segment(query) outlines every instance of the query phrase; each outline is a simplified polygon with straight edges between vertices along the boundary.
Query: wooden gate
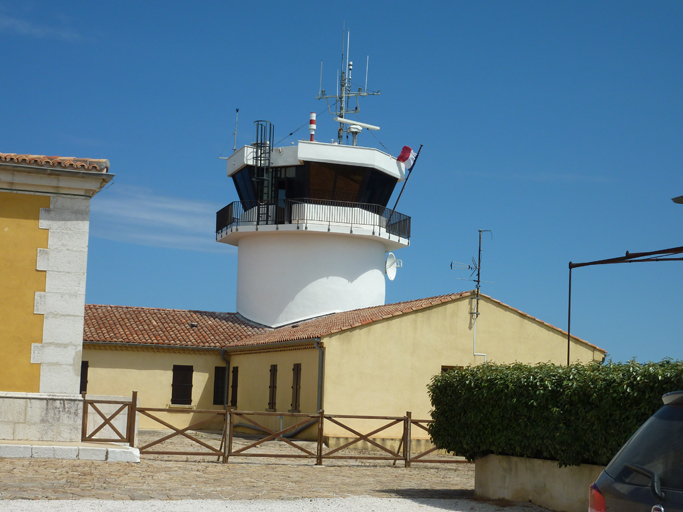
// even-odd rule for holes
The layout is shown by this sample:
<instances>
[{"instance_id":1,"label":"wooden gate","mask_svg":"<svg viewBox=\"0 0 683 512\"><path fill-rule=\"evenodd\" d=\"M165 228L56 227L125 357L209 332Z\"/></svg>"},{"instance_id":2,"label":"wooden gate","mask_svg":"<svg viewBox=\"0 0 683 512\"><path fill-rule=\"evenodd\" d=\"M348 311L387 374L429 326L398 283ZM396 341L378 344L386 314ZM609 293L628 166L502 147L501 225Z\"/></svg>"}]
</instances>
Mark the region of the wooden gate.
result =
<instances>
[{"instance_id":1,"label":"wooden gate","mask_svg":"<svg viewBox=\"0 0 683 512\"><path fill-rule=\"evenodd\" d=\"M103 443L112 442L124 442L133 447L135 443L135 428L137 401L137 392L133 391L131 401L111 400L102 400L88 399L86 393L82 393L83 401L82 429L81 442L99 442ZM90 408L104 421L94 428L92 432L88 433L88 418ZM113 422L124 410L127 415L126 420L125 435L116 427ZM111 438L96 438L97 434L101 432L106 426L118 437ZM120 405L120 407L110 414L104 413L98 405Z\"/></svg>"}]
</instances>

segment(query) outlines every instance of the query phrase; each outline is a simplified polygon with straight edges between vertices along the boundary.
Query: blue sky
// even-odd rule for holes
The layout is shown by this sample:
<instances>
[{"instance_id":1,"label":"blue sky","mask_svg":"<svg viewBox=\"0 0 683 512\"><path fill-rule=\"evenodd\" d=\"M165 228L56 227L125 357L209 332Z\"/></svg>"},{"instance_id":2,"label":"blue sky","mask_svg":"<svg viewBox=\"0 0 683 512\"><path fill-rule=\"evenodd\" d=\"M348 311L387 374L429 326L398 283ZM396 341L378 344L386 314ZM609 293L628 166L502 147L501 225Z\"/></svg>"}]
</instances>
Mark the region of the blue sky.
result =
<instances>
[{"instance_id":1,"label":"blue sky","mask_svg":"<svg viewBox=\"0 0 683 512\"><path fill-rule=\"evenodd\" d=\"M267 119L275 125L275 140L284 145L307 135L305 128L288 138L288 134L307 124L309 111L323 112L325 104L316 100L323 61L323 89L334 90L339 66L344 22L350 31L355 83L364 86L366 60L369 55L368 88L382 93L362 101L358 120L382 127L375 135L363 133L359 142L397 155L403 145L425 146L397 210L412 217L412 246L396 253L404 262L395 281L387 284L387 303L473 289L468 272L449 269L450 261L468 262L476 254L479 228L493 231L483 239L482 292L561 328L567 328L568 261L583 262L682 245L683 207L670 199L683 194L683 58L683 3L674 1L366 2L341 10L339 2L132 2L0 0L0 42L5 73L0 86L4 121L0 127L1 152L108 158L115 181L92 201L87 297L88 303L235 311L236 249L214 242L215 211L238 198L219 157L232 154L235 109L239 107L238 146L251 143L254 119ZM614 360L683 358L681 300L683 261L591 267L574 270L572 333L606 349ZM327 113L318 115L318 140L334 139L336 127Z\"/></svg>"}]
</instances>

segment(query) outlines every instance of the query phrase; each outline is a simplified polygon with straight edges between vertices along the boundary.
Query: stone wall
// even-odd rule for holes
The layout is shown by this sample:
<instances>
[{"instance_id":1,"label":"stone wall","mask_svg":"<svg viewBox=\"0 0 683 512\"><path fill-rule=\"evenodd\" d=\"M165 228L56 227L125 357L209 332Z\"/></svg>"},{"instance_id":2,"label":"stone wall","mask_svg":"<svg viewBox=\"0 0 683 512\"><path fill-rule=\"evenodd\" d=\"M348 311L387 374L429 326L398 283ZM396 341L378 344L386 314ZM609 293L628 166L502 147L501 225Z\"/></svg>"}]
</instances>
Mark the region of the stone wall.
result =
<instances>
[{"instance_id":1,"label":"stone wall","mask_svg":"<svg viewBox=\"0 0 683 512\"><path fill-rule=\"evenodd\" d=\"M81 397L76 395L38 393L22 393L0 392L0 440L54 441L59 442L79 442L81 437L83 401Z\"/></svg>"}]
</instances>

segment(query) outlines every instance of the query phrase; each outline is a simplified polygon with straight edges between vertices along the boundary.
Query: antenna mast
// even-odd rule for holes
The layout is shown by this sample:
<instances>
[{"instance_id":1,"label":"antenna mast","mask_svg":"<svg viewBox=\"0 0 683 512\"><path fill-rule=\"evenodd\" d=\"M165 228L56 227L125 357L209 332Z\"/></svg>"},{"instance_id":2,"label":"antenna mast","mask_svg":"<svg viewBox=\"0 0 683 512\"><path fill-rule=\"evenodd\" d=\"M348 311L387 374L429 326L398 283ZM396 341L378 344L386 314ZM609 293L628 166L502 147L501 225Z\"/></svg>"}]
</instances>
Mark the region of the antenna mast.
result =
<instances>
[{"instance_id":1,"label":"antenna mast","mask_svg":"<svg viewBox=\"0 0 683 512\"><path fill-rule=\"evenodd\" d=\"M476 284L474 311L470 313L472 317L473 343L473 356L483 356L485 364L487 356L485 353L478 353L476 349L476 328L477 320L480 314L479 311L480 287L481 281L481 248L482 232L488 232L492 234L492 230L478 230L479 234L479 244L478 257L476 261L472 257L472 265L469 265L457 262L451 262L451 269L468 270L472 271L470 278L476 273L476 279L473 280Z\"/></svg>"},{"instance_id":2,"label":"antenna mast","mask_svg":"<svg viewBox=\"0 0 683 512\"><path fill-rule=\"evenodd\" d=\"M235 122L234 141L233 152L237 151L236 150L236 144L237 130L238 118L239 108L236 108L236 118Z\"/></svg>"},{"instance_id":3,"label":"antenna mast","mask_svg":"<svg viewBox=\"0 0 683 512\"><path fill-rule=\"evenodd\" d=\"M369 56L366 67L366 81L365 88L359 87L357 91L351 91L351 80L353 64L349 57L350 36L350 32L344 29L345 41L343 37L342 55L341 59L342 69L340 75L340 84L336 95L327 95L325 90L321 89L316 99L320 100L324 99L328 101L328 111L329 109L329 100L335 100L335 111L330 113L341 119L346 119L346 114L359 112L359 107L358 98L373 95L379 95L381 91L371 92L367 92L367 66L369 66ZM354 136L355 142L359 129L353 129L354 125L339 121L338 138L339 144L342 144L344 135L350 133ZM350 108L349 101L352 98L356 98L356 104L354 108Z\"/></svg>"}]
</instances>

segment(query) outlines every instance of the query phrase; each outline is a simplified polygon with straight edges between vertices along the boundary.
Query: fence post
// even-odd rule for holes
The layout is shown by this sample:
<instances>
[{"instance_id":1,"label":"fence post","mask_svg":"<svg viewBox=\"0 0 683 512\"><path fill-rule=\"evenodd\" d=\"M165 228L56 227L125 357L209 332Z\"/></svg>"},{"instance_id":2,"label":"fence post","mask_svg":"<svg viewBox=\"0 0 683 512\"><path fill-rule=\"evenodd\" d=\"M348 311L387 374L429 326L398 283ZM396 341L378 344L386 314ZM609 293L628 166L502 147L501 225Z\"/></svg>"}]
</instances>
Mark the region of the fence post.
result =
<instances>
[{"instance_id":1,"label":"fence post","mask_svg":"<svg viewBox=\"0 0 683 512\"><path fill-rule=\"evenodd\" d=\"M135 447L135 434L136 430L137 408L138 392L133 390L132 394L131 405L130 403L128 414L128 431L127 435L130 447Z\"/></svg>"},{"instance_id":2,"label":"fence post","mask_svg":"<svg viewBox=\"0 0 683 512\"><path fill-rule=\"evenodd\" d=\"M321 409L318 414L319 414L318 421L318 429L317 450L316 465L322 466L323 452L322 446L323 444L323 429L324 415L324 411L325 410Z\"/></svg>"},{"instance_id":3,"label":"fence post","mask_svg":"<svg viewBox=\"0 0 683 512\"><path fill-rule=\"evenodd\" d=\"M228 443L227 437L229 428L230 408L229 404L227 402L225 405L225 413L224 418L223 433L221 443L221 447L223 450L222 462L223 464L227 463Z\"/></svg>"},{"instance_id":4,"label":"fence post","mask_svg":"<svg viewBox=\"0 0 683 512\"><path fill-rule=\"evenodd\" d=\"M234 418L232 412L234 410L230 409L227 415L228 442L227 442L225 455L224 459L225 463L227 463L232 450L233 434L233 424Z\"/></svg>"},{"instance_id":5,"label":"fence post","mask_svg":"<svg viewBox=\"0 0 683 512\"><path fill-rule=\"evenodd\" d=\"M411 433L412 419L412 415L411 411L406 411L406 424L405 435L406 437L404 445L405 455L405 467L410 469L411 465Z\"/></svg>"},{"instance_id":6,"label":"fence post","mask_svg":"<svg viewBox=\"0 0 683 512\"><path fill-rule=\"evenodd\" d=\"M86 393L82 393L83 405L82 419L82 423L81 442L84 442L87 436L87 415L88 405L86 397Z\"/></svg>"}]
</instances>

